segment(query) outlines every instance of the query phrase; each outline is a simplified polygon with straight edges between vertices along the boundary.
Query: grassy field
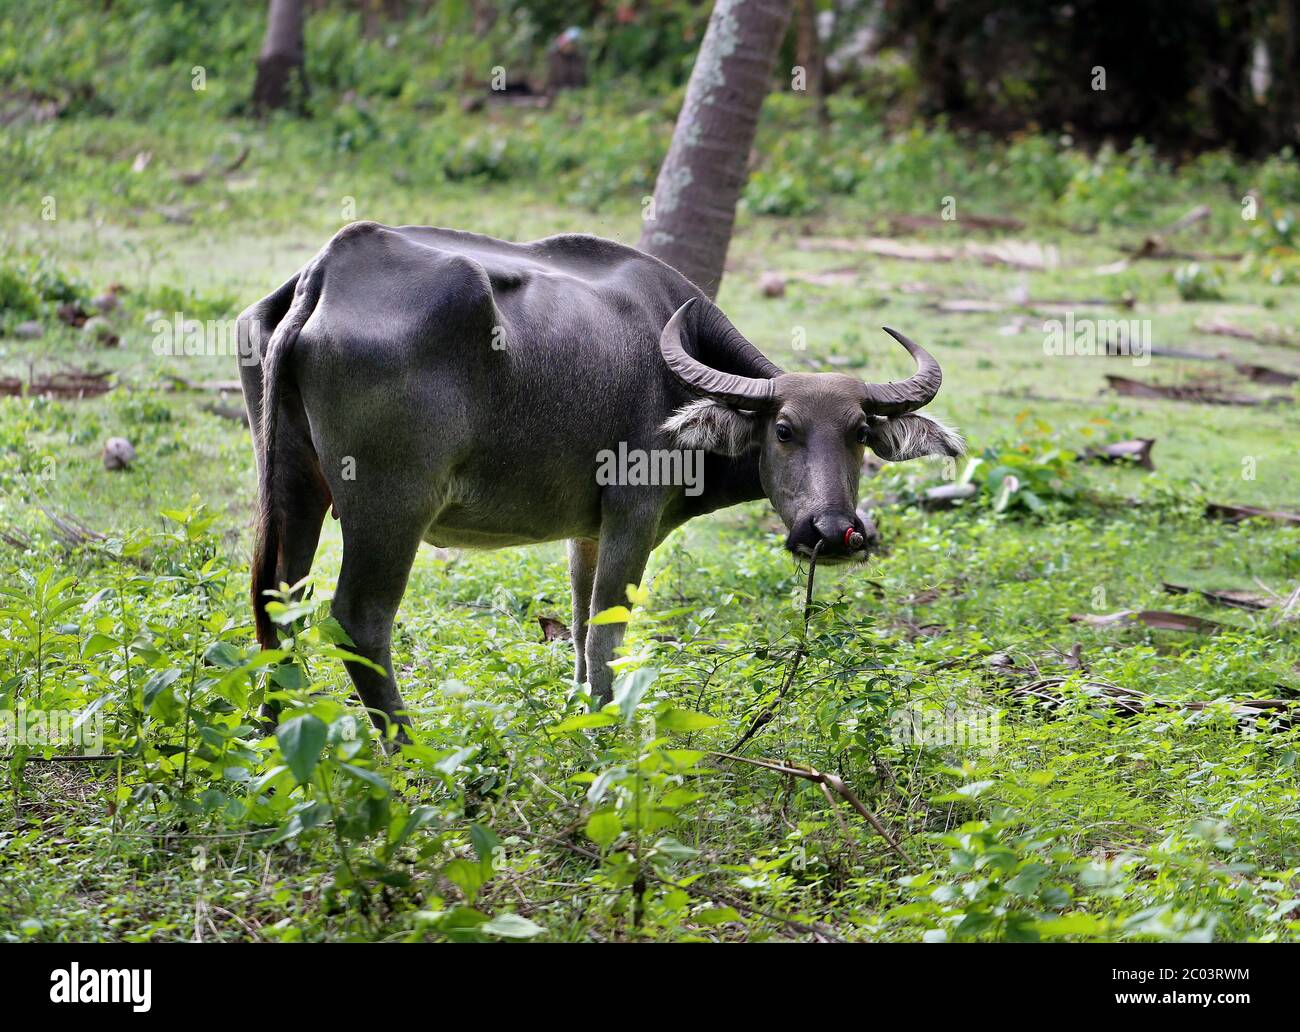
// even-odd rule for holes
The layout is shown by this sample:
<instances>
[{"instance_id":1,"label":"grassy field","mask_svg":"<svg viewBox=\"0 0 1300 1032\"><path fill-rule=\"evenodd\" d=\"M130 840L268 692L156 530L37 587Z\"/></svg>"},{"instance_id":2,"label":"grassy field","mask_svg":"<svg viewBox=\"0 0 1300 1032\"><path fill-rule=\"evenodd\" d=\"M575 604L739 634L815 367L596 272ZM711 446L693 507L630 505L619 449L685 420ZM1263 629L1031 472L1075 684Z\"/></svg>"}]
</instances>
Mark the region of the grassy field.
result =
<instances>
[{"instance_id":1,"label":"grassy field","mask_svg":"<svg viewBox=\"0 0 1300 1032\"><path fill-rule=\"evenodd\" d=\"M928 461L886 467L862 483L877 502L884 550L866 569L817 571L812 619L804 626L806 575L781 548L777 517L764 503L732 509L684 527L654 555L631 627L617 706L593 717L570 681L571 644L542 640L537 617L568 618L563 546L419 557L395 636L399 681L417 716L418 746L385 756L352 705L327 607L342 548L328 524L308 601L281 614L293 636L268 687L245 600L254 481L248 430L218 409L241 399L177 387L234 379L232 356L156 354L157 319L227 319L287 278L350 218L453 226L520 240L573 230L636 242L642 197L672 117L647 106L625 136L646 153L573 157L596 140L619 138L630 101L585 99L549 112L447 113L430 137L556 141L545 168L466 165L463 142L440 154L439 174L422 169L421 119L394 115L360 151L338 143L341 114L310 123L84 118L6 129L0 172L16 186L0 209L4 317L0 372L23 380L69 367L111 370L112 391L94 399L0 398L0 704L102 721L105 759L62 763L62 747L7 749L0 816L0 936L13 940L839 939L1296 939L1299 925L1297 734L1280 719L1239 719L1222 700L1300 698L1298 608L1283 605L1300 579L1300 531L1293 523L1207 519L1207 503L1300 509L1296 388L1251 382L1237 363L1300 371L1294 255L1286 212L1299 188L1287 159L1250 167L1208 158L1175 172L1141 150L1096 159L1037 136L1001 144L936 131L878 135L845 116L827 140L796 105L770 110L719 301L740 329L785 368L852 370L879 381L905 372L905 356L878 328L892 325L940 358L946 382L933 410L968 435L978 496L953 510L928 511L910 502L955 472ZM1045 353L1045 322L1139 319L1158 353L1141 359ZM57 319L57 304L102 293L122 284L113 349ZM1106 374L1273 402L1250 406L1116 395ZM1073 620L1125 611L1168 610L1221 623L1216 633ZM1078 462L1084 450L1128 438L1155 438L1155 470ZM279 691L294 711L289 730L267 738L249 719L265 690ZM1271 607L1250 612L1163 590L1162 583L1263 595ZM128 437L139 457L127 472L105 471L99 451L111 436ZM1117 713L1097 684L1168 700L1136 715ZM801 769L802 777L721 756L769 709L743 756ZM894 850L852 804L807 773L832 773L896 840ZM888 215L938 216L951 196L957 220L902 226ZM1016 216L1023 227L981 231L970 216ZM1172 257L1126 259L1152 234ZM1258 219L1242 219L1242 197L1260 191ZM1213 322L1247 330L1252 340L1206 332ZM1182 230L1168 228L1198 204L1209 212ZM38 341L13 335L30 318L44 327ZM770 273L783 277L781 297L759 290ZM912 251L914 259L881 256L882 241ZM1045 681L1051 703L1016 690Z\"/></svg>"}]
</instances>

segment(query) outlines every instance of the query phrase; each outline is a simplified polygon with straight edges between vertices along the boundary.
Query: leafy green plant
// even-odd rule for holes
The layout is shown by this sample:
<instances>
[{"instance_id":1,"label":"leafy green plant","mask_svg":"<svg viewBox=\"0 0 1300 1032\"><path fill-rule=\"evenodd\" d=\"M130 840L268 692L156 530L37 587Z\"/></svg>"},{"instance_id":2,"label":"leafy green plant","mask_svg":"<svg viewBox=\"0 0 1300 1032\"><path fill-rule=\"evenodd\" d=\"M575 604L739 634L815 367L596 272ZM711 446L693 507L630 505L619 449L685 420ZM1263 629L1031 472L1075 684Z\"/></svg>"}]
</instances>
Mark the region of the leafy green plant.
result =
<instances>
[{"instance_id":1,"label":"leafy green plant","mask_svg":"<svg viewBox=\"0 0 1300 1032\"><path fill-rule=\"evenodd\" d=\"M1194 262L1178 268L1173 274L1174 283L1181 298L1185 301L1197 301L1218 300L1222 299L1223 277L1220 271L1213 267Z\"/></svg>"},{"instance_id":2,"label":"leafy green plant","mask_svg":"<svg viewBox=\"0 0 1300 1032\"><path fill-rule=\"evenodd\" d=\"M743 200L747 207L759 214L789 216L808 214L817 208L817 204L804 177L792 171L783 169L773 170L759 169L752 174L743 193Z\"/></svg>"},{"instance_id":3,"label":"leafy green plant","mask_svg":"<svg viewBox=\"0 0 1300 1032\"><path fill-rule=\"evenodd\" d=\"M1247 271L1256 275L1273 285L1282 285L1295 282L1300 276L1300 233L1293 212L1277 210L1263 219L1251 230L1248 239Z\"/></svg>"}]
</instances>

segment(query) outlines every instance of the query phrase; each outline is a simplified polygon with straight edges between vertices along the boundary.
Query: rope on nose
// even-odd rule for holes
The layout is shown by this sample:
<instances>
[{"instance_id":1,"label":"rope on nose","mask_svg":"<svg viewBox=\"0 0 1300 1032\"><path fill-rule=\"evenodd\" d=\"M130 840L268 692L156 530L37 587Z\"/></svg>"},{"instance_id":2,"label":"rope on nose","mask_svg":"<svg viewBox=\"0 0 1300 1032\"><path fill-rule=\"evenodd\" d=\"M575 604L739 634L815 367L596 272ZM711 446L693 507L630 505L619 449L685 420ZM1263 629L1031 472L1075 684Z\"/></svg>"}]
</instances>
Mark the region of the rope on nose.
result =
<instances>
[{"instance_id":1,"label":"rope on nose","mask_svg":"<svg viewBox=\"0 0 1300 1032\"><path fill-rule=\"evenodd\" d=\"M863 535L851 526L845 529L843 541L846 548L851 552L860 550L863 547L864 541Z\"/></svg>"}]
</instances>

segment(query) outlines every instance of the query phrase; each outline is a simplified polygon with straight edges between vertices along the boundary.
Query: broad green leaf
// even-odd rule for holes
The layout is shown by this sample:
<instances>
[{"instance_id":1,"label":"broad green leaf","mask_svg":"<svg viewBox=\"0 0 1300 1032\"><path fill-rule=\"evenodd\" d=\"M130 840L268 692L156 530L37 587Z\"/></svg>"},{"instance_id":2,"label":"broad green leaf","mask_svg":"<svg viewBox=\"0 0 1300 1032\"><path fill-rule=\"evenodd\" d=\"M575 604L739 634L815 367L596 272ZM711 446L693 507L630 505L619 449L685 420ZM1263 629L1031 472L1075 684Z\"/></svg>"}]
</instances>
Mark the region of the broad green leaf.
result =
<instances>
[{"instance_id":1,"label":"broad green leaf","mask_svg":"<svg viewBox=\"0 0 1300 1032\"><path fill-rule=\"evenodd\" d=\"M118 648L118 642L103 633L95 632L87 639L82 651L82 658L87 659Z\"/></svg>"},{"instance_id":2,"label":"broad green leaf","mask_svg":"<svg viewBox=\"0 0 1300 1032\"><path fill-rule=\"evenodd\" d=\"M298 783L307 783L316 769L327 740L327 728L323 721L311 714L303 714L282 722L275 733L281 753Z\"/></svg>"},{"instance_id":3,"label":"broad green leaf","mask_svg":"<svg viewBox=\"0 0 1300 1032\"><path fill-rule=\"evenodd\" d=\"M607 809L593 813L586 823L585 831L588 837L603 849L613 843L622 830L622 822L617 812L611 809Z\"/></svg>"},{"instance_id":4,"label":"broad green leaf","mask_svg":"<svg viewBox=\"0 0 1300 1032\"><path fill-rule=\"evenodd\" d=\"M443 868L444 875L463 892L468 902L472 904L490 872L490 868L480 863L458 858L451 861Z\"/></svg>"},{"instance_id":5,"label":"broad green leaf","mask_svg":"<svg viewBox=\"0 0 1300 1032\"><path fill-rule=\"evenodd\" d=\"M480 823L472 823L470 827L470 838L472 847L481 862L490 864L495 858L501 847L501 841L492 829Z\"/></svg>"},{"instance_id":6,"label":"broad green leaf","mask_svg":"<svg viewBox=\"0 0 1300 1032\"><path fill-rule=\"evenodd\" d=\"M386 780L376 771L346 763L340 763L339 767L346 774L356 780L366 783L387 793L391 792L391 788Z\"/></svg>"},{"instance_id":7,"label":"broad green leaf","mask_svg":"<svg viewBox=\"0 0 1300 1032\"><path fill-rule=\"evenodd\" d=\"M522 939L535 937L543 932L543 928L527 918L517 914L507 913L497 915L479 927L482 932L500 937Z\"/></svg>"},{"instance_id":8,"label":"broad green leaf","mask_svg":"<svg viewBox=\"0 0 1300 1032\"><path fill-rule=\"evenodd\" d=\"M1056 938L1070 936L1090 936L1100 934L1106 930L1107 922L1098 916L1084 913L1074 913L1036 922L1034 926L1039 935L1044 938Z\"/></svg>"},{"instance_id":9,"label":"broad green leaf","mask_svg":"<svg viewBox=\"0 0 1300 1032\"><path fill-rule=\"evenodd\" d=\"M612 712L599 711L574 715L552 726L551 731L558 733L597 727L606 727L617 723L618 717Z\"/></svg>"},{"instance_id":10,"label":"broad green leaf","mask_svg":"<svg viewBox=\"0 0 1300 1032\"><path fill-rule=\"evenodd\" d=\"M689 710L677 708L671 708L657 715L656 722L658 730L662 733L687 733L711 727L720 723L719 719L708 715Z\"/></svg>"},{"instance_id":11,"label":"broad green leaf","mask_svg":"<svg viewBox=\"0 0 1300 1032\"><path fill-rule=\"evenodd\" d=\"M625 723L631 723L639 704L645 693L657 677L658 671L652 668L642 667L620 677L614 686L613 701L617 705Z\"/></svg>"},{"instance_id":12,"label":"broad green leaf","mask_svg":"<svg viewBox=\"0 0 1300 1032\"><path fill-rule=\"evenodd\" d=\"M270 676L271 681L279 687L291 691L302 691L308 687L308 681L302 669L295 663L279 665L273 669Z\"/></svg>"}]
</instances>

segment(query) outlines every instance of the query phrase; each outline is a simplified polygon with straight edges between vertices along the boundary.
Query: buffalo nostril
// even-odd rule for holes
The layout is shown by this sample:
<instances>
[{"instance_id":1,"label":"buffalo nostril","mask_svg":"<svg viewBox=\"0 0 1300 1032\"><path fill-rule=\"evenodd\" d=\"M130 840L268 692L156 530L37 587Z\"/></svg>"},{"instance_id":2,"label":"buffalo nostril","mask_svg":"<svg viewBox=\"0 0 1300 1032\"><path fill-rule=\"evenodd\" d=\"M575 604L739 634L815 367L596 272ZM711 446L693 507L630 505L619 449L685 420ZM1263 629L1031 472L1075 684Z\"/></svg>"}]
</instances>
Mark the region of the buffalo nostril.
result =
<instances>
[{"instance_id":1,"label":"buffalo nostril","mask_svg":"<svg viewBox=\"0 0 1300 1032\"><path fill-rule=\"evenodd\" d=\"M864 539L863 535L852 527L846 529L844 536L844 544L847 549L852 552L858 551L862 549L864 545Z\"/></svg>"}]
</instances>

